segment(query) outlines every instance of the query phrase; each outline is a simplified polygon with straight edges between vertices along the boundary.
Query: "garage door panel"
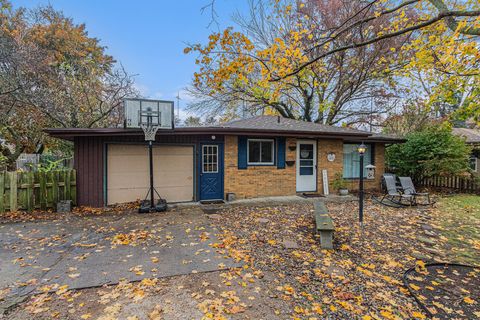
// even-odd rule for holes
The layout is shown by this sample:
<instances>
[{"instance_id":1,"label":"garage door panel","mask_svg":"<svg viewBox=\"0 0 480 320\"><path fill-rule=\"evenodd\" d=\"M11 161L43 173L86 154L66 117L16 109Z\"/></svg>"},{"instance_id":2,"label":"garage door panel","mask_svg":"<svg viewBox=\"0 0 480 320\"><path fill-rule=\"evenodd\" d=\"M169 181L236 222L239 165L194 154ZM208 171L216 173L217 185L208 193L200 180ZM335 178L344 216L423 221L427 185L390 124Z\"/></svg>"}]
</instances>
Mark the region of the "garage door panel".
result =
<instances>
[{"instance_id":1,"label":"garage door panel","mask_svg":"<svg viewBox=\"0 0 480 320\"><path fill-rule=\"evenodd\" d=\"M108 204L127 202L144 199L148 190L149 180L148 150L145 146L139 145L122 145L112 144L108 146L107 167L107 194ZM169 202L182 201L189 201L193 200L194 172L193 164L194 159L192 146L154 146L153 152L154 162L154 179L155 187L159 194Z\"/></svg>"}]
</instances>

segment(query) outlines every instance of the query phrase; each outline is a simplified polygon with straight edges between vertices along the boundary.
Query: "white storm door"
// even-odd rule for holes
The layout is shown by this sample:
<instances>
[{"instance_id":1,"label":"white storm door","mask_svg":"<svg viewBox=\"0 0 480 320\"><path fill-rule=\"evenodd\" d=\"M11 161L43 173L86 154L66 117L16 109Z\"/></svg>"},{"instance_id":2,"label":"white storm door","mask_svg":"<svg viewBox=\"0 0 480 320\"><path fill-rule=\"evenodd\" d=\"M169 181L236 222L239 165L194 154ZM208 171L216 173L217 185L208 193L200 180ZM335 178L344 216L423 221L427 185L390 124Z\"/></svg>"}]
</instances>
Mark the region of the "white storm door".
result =
<instances>
[{"instance_id":1,"label":"white storm door","mask_svg":"<svg viewBox=\"0 0 480 320\"><path fill-rule=\"evenodd\" d=\"M317 158L316 141L312 140L297 140L297 144L296 175L296 192L311 192L317 190Z\"/></svg>"}]
</instances>

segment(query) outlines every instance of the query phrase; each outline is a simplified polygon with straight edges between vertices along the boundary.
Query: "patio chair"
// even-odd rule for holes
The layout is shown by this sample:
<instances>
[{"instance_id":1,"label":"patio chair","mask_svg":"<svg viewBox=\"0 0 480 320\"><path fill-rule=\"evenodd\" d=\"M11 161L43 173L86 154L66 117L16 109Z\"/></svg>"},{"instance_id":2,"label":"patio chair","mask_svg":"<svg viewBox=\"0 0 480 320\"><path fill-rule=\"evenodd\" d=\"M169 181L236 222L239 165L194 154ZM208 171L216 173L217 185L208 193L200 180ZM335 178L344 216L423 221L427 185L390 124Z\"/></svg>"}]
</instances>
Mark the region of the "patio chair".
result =
<instances>
[{"instance_id":1,"label":"patio chair","mask_svg":"<svg viewBox=\"0 0 480 320\"><path fill-rule=\"evenodd\" d=\"M403 194L413 196L415 204L424 205L431 205L435 203L435 202L431 200L429 193L420 193L416 191L415 187L411 178L409 177L399 177L403 192ZM421 203L417 202L417 197L425 197L427 200L427 202L423 202Z\"/></svg>"},{"instance_id":2,"label":"patio chair","mask_svg":"<svg viewBox=\"0 0 480 320\"><path fill-rule=\"evenodd\" d=\"M397 180L397 176L395 174L391 173L384 173L382 176L381 185L382 191L386 192L387 191L387 187L386 186L384 177L387 176L391 176L393 179L398 190L399 189L400 191L401 187Z\"/></svg>"},{"instance_id":3,"label":"patio chair","mask_svg":"<svg viewBox=\"0 0 480 320\"><path fill-rule=\"evenodd\" d=\"M415 196L410 194L405 194L401 192L397 186L393 175L383 175L382 179L383 184L386 190L386 192L383 197L379 199L373 196L372 195L372 199L383 205L400 208L398 207L410 206L415 205Z\"/></svg>"}]
</instances>

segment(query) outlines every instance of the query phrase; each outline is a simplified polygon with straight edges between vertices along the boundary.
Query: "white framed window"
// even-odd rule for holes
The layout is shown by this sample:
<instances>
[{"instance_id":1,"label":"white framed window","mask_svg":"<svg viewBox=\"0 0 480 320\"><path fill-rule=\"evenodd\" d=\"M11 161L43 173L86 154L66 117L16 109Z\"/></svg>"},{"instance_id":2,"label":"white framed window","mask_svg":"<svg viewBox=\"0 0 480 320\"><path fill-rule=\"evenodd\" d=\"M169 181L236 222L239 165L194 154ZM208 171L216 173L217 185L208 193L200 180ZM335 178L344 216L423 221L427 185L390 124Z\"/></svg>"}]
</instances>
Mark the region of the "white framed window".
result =
<instances>
[{"instance_id":1,"label":"white framed window","mask_svg":"<svg viewBox=\"0 0 480 320\"><path fill-rule=\"evenodd\" d=\"M202 156L203 154L202 161L202 173L218 173L218 145L203 145Z\"/></svg>"},{"instance_id":2,"label":"white framed window","mask_svg":"<svg viewBox=\"0 0 480 320\"><path fill-rule=\"evenodd\" d=\"M473 172L478 172L478 158L475 156L471 156L470 159L470 168L471 168Z\"/></svg>"},{"instance_id":3,"label":"white framed window","mask_svg":"<svg viewBox=\"0 0 480 320\"><path fill-rule=\"evenodd\" d=\"M247 155L248 165L274 165L274 139L248 139Z\"/></svg>"}]
</instances>

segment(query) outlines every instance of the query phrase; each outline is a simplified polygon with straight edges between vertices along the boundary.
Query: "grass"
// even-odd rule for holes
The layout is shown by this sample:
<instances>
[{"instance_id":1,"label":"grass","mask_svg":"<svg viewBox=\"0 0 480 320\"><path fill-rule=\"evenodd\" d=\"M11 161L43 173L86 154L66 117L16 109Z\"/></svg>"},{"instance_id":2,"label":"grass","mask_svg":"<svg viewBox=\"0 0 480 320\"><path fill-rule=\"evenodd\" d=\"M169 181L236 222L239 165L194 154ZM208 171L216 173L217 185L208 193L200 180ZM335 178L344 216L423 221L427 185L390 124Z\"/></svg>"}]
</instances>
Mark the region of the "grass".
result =
<instances>
[{"instance_id":1,"label":"grass","mask_svg":"<svg viewBox=\"0 0 480 320\"><path fill-rule=\"evenodd\" d=\"M447 245L450 252L457 262L478 264L480 260L480 196L474 195L456 195L454 196L442 198L438 205L437 222L441 227L442 231L442 235L448 239Z\"/></svg>"}]
</instances>

